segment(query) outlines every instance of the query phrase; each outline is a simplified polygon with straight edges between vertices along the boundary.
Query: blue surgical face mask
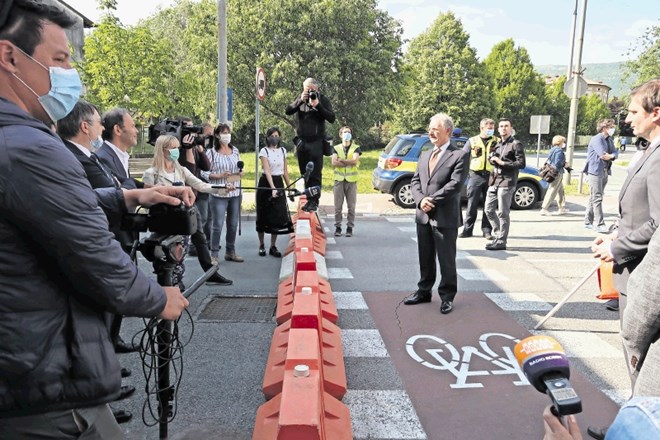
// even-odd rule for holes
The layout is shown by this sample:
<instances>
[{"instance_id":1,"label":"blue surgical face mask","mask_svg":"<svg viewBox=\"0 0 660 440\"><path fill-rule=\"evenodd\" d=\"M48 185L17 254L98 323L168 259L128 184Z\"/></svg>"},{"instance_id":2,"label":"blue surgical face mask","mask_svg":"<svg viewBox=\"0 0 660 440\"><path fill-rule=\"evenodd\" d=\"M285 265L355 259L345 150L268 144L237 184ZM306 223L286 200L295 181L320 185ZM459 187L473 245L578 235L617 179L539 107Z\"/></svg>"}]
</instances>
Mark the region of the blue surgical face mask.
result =
<instances>
[{"instance_id":1,"label":"blue surgical face mask","mask_svg":"<svg viewBox=\"0 0 660 440\"><path fill-rule=\"evenodd\" d=\"M59 67L47 67L17 47L20 51L40 66L49 72L51 85L48 94L40 96L29 86L15 74L12 74L31 91L38 99L45 111L53 122L56 122L69 114L79 99L82 88L80 77L76 69L66 69Z\"/></svg>"},{"instance_id":2,"label":"blue surgical face mask","mask_svg":"<svg viewBox=\"0 0 660 440\"><path fill-rule=\"evenodd\" d=\"M352 136L351 132L344 132L342 136L342 140L346 142L350 142L352 140Z\"/></svg>"},{"instance_id":3,"label":"blue surgical face mask","mask_svg":"<svg viewBox=\"0 0 660 440\"><path fill-rule=\"evenodd\" d=\"M486 135L489 136L489 137L494 135L495 130L493 129L486 129Z\"/></svg>"},{"instance_id":4,"label":"blue surgical face mask","mask_svg":"<svg viewBox=\"0 0 660 440\"><path fill-rule=\"evenodd\" d=\"M90 140L90 145L92 149L93 152L97 151L102 146L104 141L103 140L101 136L99 136L95 139Z\"/></svg>"},{"instance_id":5,"label":"blue surgical face mask","mask_svg":"<svg viewBox=\"0 0 660 440\"><path fill-rule=\"evenodd\" d=\"M179 153L179 149L177 148L175 149L170 149L169 152L169 157L172 161L176 162L179 158L180 154Z\"/></svg>"}]
</instances>

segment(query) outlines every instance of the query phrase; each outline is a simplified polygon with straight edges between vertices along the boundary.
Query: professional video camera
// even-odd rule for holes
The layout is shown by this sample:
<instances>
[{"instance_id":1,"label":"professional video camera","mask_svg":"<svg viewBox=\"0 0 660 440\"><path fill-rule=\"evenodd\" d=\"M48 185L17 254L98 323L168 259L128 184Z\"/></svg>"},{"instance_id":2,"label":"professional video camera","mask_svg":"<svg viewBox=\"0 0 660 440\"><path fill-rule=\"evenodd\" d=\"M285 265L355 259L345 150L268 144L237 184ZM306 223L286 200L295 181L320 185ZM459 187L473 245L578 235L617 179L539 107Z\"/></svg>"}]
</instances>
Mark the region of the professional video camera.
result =
<instances>
[{"instance_id":1,"label":"professional video camera","mask_svg":"<svg viewBox=\"0 0 660 440\"><path fill-rule=\"evenodd\" d=\"M192 235L197 229L196 209L194 206L189 208L184 205L174 206L162 203L152 206L146 214L139 213L131 214L125 214L120 225L122 230L137 232L145 232L148 230L154 233L165 235Z\"/></svg>"},{"instance_id":2,"label":"professional video camera","mask_svg":"<svg viewBox=\"0 0 660 440\"><path fill-rule=\"evenodd\" d=\"M180 120L172 119L164 119L157 123L149 125L149 138L147 142L152 145L154 145L158 137L165 134L170 134L176 137L183 148L191 148L195 145L204 145L205 137L200 135L203 131L203 127L200 125L187 125ZM194 141L190 143L183 141L191 134L195 134Z\"/></svg>"}]
</instances>

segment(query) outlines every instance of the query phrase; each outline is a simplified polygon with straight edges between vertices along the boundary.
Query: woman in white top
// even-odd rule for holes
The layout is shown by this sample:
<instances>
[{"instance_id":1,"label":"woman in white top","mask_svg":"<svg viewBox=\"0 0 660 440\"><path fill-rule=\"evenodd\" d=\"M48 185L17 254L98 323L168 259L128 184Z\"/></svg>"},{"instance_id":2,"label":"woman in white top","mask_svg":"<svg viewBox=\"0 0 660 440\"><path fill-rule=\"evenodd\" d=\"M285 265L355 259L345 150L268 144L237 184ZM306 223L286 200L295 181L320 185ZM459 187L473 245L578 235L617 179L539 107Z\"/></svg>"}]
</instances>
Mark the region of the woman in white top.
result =
<instances>
[{"instance_id":1,"label":"woman in white top","mask_svg":"<svg viewBox=\"0 0 660 440\"><path fill-rule=\"evenodd\" d=\"M189 171L178 163L180 142L174 135L165 134L158 137L154 146L154 156L151 167L146 170L143 175L143 181L145 185L154 186L162 185L165 186L173 186L184 185L189 186L200 192L215 194L227 193L225 189L214 189L211 185L200 180ZM172 284L177 285L183 290L184 289L181 283L185 270L185 266L183 261L175 267ZM223 277L216 273L210 281L227 285L231 283ZM190 240L186 235L184 242L184 256L187 252Z\"/></svg>"},{"instance_id":2,"label":"woman in white top","mask_svg":"<svg viewBox=\"0 0 660 440\"><path fill-rule=\"evenodd\" d=\"M262 167L262 173L257 186L265 189L258 189L256 195L257 216L256 223L260 246L259 251L260 256L266 256L264 241L265 232L271 234L269 254L278 258L282 256L276 246L277 234L288 234L293 232L293 228L284 191L280 190L290 184L286 158L287 154L285 148L280 146L281 133L278 127L272 127L267 130L267 145L260 150L259 155Z\"/></svg>"}]
</instances>

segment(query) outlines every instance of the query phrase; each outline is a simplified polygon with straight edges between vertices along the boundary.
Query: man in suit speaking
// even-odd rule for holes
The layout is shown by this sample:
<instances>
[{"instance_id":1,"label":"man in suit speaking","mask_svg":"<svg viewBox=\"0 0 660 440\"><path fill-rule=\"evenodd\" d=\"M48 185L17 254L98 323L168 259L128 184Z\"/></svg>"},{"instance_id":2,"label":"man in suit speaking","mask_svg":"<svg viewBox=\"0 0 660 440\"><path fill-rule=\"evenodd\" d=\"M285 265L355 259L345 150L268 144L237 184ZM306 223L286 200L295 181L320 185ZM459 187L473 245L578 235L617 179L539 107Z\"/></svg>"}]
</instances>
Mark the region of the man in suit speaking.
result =
<instances>
[{"instance_id":1,"label":"man in suit speaking","mask_svg":"<svg viewBox=\"0 0 660 440\"><path fill-rule=\"evenodd\" d=\"M441 300L440 310L443 315L453 311L453 301L457 291L456 248L458 229L462 224L462 217L460 205L461 189L467 178L469 167L469 154L450 144L450 138L454 125L452 119L444 113L438 113L429 120L429 137L434 146L432 150L427 150L420 155L417 168L411 182L412 193L416 204L416 222L420 277L417 290L404 301L407 306L431 301L433 287L436 280L436 255L440 266L441 278L438 290Z\"/></svg>"}]
</instances>

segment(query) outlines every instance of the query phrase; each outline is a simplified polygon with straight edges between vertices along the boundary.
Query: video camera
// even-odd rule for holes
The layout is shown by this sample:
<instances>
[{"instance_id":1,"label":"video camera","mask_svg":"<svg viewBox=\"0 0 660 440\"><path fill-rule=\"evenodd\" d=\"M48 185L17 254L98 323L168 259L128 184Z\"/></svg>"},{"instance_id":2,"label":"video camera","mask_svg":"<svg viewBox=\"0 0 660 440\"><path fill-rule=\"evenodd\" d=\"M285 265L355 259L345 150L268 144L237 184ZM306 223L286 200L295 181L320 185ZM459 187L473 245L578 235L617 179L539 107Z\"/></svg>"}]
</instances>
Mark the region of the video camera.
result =
<instances>
[{"instance_id":1,"label":"video camera","mask_svg":"<svg viewBox=\"0 0 660 440\"><path fill-rule=\"evenodd\" d=\"M205 137L200 135L203 131L203 126L199 125L187 125L182 121L174 119L164 119L157 123L149 125L149 138L147 142L152 145L154 145L158 137L165 134L171 134L177 138L183 148L191 148L196 145L204 145L205 141ZM194 141L191 143L184 143L183 141L189 134L195 134Z\"/></svg>"},{"instance_id":2,"label":"video camera","mask_svg":"<svg viewBox=\"0 0 660 440\"><path fill-rule=\"evenodd\" d=\"M121 223L121 230L137 232L145 232L148 230L156 234L169 235L192 235L197 229L197 224L196 209L194 206L189 208L182 204L177 206L162 203L152 206L149 210L147 214L136 213L134 214L130 213L123 216Z\"/></svg>"}]
</instances>

